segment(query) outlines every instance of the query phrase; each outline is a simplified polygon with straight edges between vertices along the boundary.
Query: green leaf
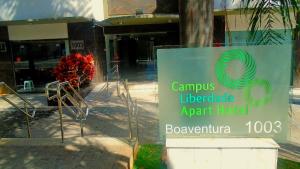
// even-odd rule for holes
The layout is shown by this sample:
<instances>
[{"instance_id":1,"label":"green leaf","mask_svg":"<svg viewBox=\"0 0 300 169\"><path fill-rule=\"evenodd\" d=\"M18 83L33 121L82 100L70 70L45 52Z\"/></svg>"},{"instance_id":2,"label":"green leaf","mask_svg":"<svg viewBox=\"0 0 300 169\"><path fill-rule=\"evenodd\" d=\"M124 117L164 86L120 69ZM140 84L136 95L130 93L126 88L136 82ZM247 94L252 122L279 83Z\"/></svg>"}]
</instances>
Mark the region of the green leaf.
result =
<instances>
[{"instance_id":1,"label":"green leaf","mask_svg":"<svg viewBox=\"0 0 300 169\"><path fill-rule=\"evenodd\" d=\"M274 30L274 26L275 22L273 21L280 21L284 24L285 33L287 28L292 28L293 26L291 16L292 15L296 16L298 9L298 4L297 0L241 0L246 5L244 9L244 15L251 13L250 21L249 23L248 30L250 31L248 39L248 42L256 41L257 44L280 44L284 41L284 37L280 34ZM280 14L280 19L276 16L276 12ZM258 34L259 30L263 33Z\"/></svg>"}]
</instances>

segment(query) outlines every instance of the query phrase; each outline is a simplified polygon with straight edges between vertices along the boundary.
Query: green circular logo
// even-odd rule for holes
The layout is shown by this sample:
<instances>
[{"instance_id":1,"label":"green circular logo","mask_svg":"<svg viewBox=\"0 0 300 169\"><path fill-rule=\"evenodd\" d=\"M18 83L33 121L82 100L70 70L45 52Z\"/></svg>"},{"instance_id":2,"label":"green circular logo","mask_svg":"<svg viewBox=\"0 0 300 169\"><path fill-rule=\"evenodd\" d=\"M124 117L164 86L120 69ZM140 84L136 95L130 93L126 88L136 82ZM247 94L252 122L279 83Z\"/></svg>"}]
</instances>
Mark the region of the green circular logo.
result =
<instances>
[{"instance_id":1,"label":"green circular logo","mask_svg":"<svg viewBox=\"0 0 300 169\"><path fill-rule=\"evenodd\" d=\"M244 87L250 82L253 80L256 73L256 65L254 60L250 54L243 50L239 49L233 49L231 50L225 51L217 61L216 63L215 70L216 76L219 82L220 83L224 86L228 88L235 89L240 89ZM243 73L240 78L236 79L233 79L226 71L230 62L234 61L235 60L239 61L243 64L244 70L243 68Z\"/></svg>"},{"instance_id":2,"label":"green circular logo","mask_svg":"<svg viewBox=\"0 0 300 169\"><path fill-rule=\"evenodd\" d=\"M256 106L260 106L264 105L270 101L271 101L272 96L271 89L272 91L270 83L268 81L264 80L254 79L256 80L251 81L244 90L244 96L246 101L249 105ZM265 92L265 96L259 99L253 97L251 93L254 87L261 87L263 88Z\"/></svg>"}]
</instances>

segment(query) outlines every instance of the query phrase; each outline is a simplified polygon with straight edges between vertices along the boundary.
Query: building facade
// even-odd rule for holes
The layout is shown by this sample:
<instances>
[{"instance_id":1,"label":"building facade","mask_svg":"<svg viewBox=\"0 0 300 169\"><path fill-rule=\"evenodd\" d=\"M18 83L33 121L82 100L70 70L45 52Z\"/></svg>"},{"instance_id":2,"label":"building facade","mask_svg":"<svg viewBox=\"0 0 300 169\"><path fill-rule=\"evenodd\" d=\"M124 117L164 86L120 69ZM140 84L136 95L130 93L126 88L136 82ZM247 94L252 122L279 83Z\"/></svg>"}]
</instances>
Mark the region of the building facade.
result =
<instances>
[{"instance_id":1,"label":"building facade","mask_svg":"<svg viewBox=\"0 0 300 169\"><path fill-rule=\"evenodd\" d=\"M43 86L48 82L55 80L51 72L53 68L61 57L75 52L88 53L94 53L97 70L95 81L102 81L104 77L111 68L113 63L119 62L122 73L142 71L149 68L148 64L155 62L155 49L166 46L177 46L180 44L179 33L179 21L178 2L173 0L72 0L68 1L58 0L31 0L27 1L21 0L0 0L0 81L4 81L12 86L19 86L26 80L32 80L36 86ZM225 4L223 0L215 0L214 37L214 43L217 45L227 45L230 38L233 45L243 45L247 43L248 34L249 16L241 15L239 11L240 5L237 1L229 1ZM278 22L275 28L279 33L283 34L287 43L291 41L291 31L285 31L283 25Z\"/></svg>"},{"instance_id":2,"label":"building facade","mask_svg":"<svg viewBox=\"0 0 300 169\"><path fill-rule=\"evenodd\" d=\"M91 52L95 54L95 62L97 66L97 76L96 80L100 80L103 73L101 65L104 60L100 59L105 55L103 44L105 43L102 28L95 28L94 24L95 20L104 20L104 1L100 0L78 0L66 1L56 0L28 1L16 0L8 1L0 0L0 7L1 12L0 17L0 43L3 49L0 53L0 77L0 81L4 81L12 86L22 85L24 80L33 80L35 86L44 86L47 82L56 80L52 73L53 67L57 64L60 58L74 52L89 53Z\"/></svg>"}]
</instances>

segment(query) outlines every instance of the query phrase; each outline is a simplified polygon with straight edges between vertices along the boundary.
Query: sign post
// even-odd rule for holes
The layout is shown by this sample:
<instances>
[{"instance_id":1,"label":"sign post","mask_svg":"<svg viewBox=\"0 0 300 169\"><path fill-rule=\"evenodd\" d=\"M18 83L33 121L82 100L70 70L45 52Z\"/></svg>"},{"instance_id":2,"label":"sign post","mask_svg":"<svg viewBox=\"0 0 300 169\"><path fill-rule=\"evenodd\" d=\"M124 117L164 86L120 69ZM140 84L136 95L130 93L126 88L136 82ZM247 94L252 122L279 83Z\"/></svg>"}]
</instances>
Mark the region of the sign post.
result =
<instances>
[{"instance_id":1,"label":"sign post","mask_svg":"<svg viewBox=\"0 0 300 169\"><path fill-rule=\"evenodd\" d=\"M179 164L186 165L189 169L198 168L220 168L241 169L243 165L248 169L272 169L276 168L278 146L276 142L285 142L288 133L287 125L291 61L291 45L281 45L279 46L252 46L209 48L192 48L162 49L158 50L158 71L160 126L161 137L166 139L169 162L169 168L181 168ZM251 165L257 163L262 165Z\"/></svg>"}]
</instances>

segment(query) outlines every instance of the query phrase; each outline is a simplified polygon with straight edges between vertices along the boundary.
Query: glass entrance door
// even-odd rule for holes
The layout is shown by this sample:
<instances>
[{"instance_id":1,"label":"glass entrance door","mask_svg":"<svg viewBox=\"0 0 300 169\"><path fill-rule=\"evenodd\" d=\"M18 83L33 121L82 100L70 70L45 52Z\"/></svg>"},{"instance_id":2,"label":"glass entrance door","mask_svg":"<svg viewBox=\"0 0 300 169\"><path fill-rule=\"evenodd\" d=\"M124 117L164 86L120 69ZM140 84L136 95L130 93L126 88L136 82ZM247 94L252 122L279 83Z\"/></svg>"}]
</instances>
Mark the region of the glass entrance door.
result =
<instances>
[{"instance_id":1,"label":"glass entrance door","mask_svg":"<svg viewBox=\"0 0 300 169\"><path fill-rule=\"evenodd\" d=\"M52 72L54 67L55 67L61 57L66 55L65 43L64 40L59 40L55 41L26 41L14 42L12 46L13 51L15 68L16 80L16 85L23 85L24 81L32 80L36 87L44 87L45 84L51 81L54 81L55 79Z\"/></svg>"}]
</instances>

